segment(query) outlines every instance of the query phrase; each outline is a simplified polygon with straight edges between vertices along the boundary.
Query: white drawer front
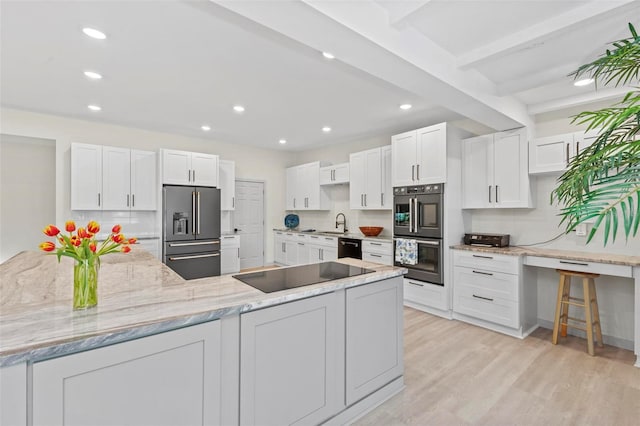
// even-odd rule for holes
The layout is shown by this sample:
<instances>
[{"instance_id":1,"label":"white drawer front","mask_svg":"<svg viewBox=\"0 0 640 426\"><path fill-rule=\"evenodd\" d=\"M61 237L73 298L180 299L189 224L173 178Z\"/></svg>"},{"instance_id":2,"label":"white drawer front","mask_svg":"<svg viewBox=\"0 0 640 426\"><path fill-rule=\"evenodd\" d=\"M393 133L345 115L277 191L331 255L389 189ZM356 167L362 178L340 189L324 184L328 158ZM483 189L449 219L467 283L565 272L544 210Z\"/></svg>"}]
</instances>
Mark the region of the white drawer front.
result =
<instances>
[{"instance_id":1,"label":"white drawer front","mask_svg":"<svg viewBox=\"0 0 640 426\"><path fill-rule=\"evenodd\" d=\"M527 255L525 261L526 265L549 268L583 272L596 273L606 275L625 277L631 278L633 268L630 266L588 262L573 260L567 260L535 256L531 256Z\"/></svg>"},{"instance_id":2,"label":"white drawer front","mask_svg":"<svg viewBox=\"0 0 640 426\"><path fill-rule=\"evenodd\" d=\"M390 254L386 254L370 253L363 252L362 255L362 259L366 261L378 263L386 265L393 265L393 259L391 255Z\"/></svg>"},{"instance_id":3,"label":"white drawer front","mask_svg":"<svg viewBox=\"0 0 640 426\"><path fill-rule=\"evenodd\" d=\"M447 294L444 286L441 286L405 278L404 280L404 300L416 303L442 310L449 310L449 304L447 298Z\"/></svg>"},{"instance_id":4,"label":"white drawer front","mask_svg":"<svg viewBox=\"0 0 640 426\"><path fill-rule=\"evenodd\" d=\"M490 297L489 293L483 293L476 288L464 285L455 284L454 291L454 312L459 313L498 324L513 328L519 328L519 318L518 303L513 301Z\"/></svg>"},{"instance_id":5,"label":"white drawer front","mask_svg":"<svg viewBox=\"0 0 640 426\"><path fill-rule=\"evenodd\" d=\"M386 255L391 255L392 251L392 242L382 242L366 240L363 240L362 251L364 252L381 254Z\"/></svg>"},{"instance_id":6,"label":"white drawer front","mask_svg":"<svg viewBox=\"0 0 640 426\"><path fill-rule=\"evenodd\" d=\"M482 296L497 299L497 298L516 302L519 300L518 293L518 276L514 275L477 269L456 266L454 269L454 290L461 286L466 286L478 291Z\"/></svg>"},{"instance_id":7,"label":"white drawer front","mask_svg":"<svg viewBox=\"0 0 640 426\"><path fill-rule=\"evenodd\" d=\"M220 240L221 242L221 248L226 248L239 247L240 245L240 237L239 235L236 235L232 236L222 236Z\"/></svg>"},{"instance_id":8,"label":"white drawer front","mask_svg":"<svg viewBox=\"0 0 640 426\"><path fill-rule=\"evenodd\" d=\"M481 252L454 250L454 266L461 266L505 273L514 274L519 274L519 256L513 256Z\"/></svg>"},{"instance_id":9,"label":"white drawer front","mask_svg":"<svg viewBox=\"0 0 640 426\"><path fill-rule=\"evenodd\" d=\"M328 247L337 247L337 237L331 237L320 235L309 235L308 237L308 241L313 244L320 245Z\"/></svg>"}]
</instances>

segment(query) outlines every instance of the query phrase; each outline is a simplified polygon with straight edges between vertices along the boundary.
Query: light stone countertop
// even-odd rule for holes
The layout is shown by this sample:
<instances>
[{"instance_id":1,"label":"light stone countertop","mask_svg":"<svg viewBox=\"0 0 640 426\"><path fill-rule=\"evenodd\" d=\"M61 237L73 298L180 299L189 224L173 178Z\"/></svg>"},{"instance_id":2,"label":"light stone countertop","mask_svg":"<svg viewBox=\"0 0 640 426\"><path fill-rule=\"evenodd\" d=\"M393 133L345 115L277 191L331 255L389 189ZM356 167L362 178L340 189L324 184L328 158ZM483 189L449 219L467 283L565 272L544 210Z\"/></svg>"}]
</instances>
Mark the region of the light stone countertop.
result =
<instances>
[{"instance_id":1,"label":"light stone countertop","mask_svg":"<svg viewBox=\"0 0 640 426\"><path fill-rule=\"evenodd\" d=\"M22 252L0 265L0 367L26 361L35 361L129 340L249 311L402 275L406 269L351 259L340 259L339 262L374 269L373 273L271 293L264 293L227 275L186 281L147 252L134 250L128 254L114 254L103 257L99 273L98 306L84 311L72 311L73 277L73 259L63 258L59 265L55 257L39 252Z\"/></svg>"},{"instance_id":2,"label":"light stone countertop","mask_svg":"<svg viewBox=\"0 0 640 426\"><path fill-rule=\"evenodd\" d=\"M331 232L326 232L321 230L317 230L312 232L303 232L300 230L295 230L284 228L274 228L273 231L302 234L307 235L319 235L331 237L342 237L383 242L392 242L394 238L390 236L380 235L373 237L366 236L359 232L350 232L338 234Z\"/></svg>"},{"instance_id":3,"label":"light stone countertop","mask_svg":"<svg viewBox=\"0 0 640 426\"><path fill-rule=\"evenodd\" d=\"M456 245L450 247L453 249L488 253L518 256L535 256L568 260L630 266L640 266L640 256L625 255L617 254L588 252L568 250L553 249L534 247L523 247L515 246L500 248L469 245Z\"/></svg>"}]
</instances>

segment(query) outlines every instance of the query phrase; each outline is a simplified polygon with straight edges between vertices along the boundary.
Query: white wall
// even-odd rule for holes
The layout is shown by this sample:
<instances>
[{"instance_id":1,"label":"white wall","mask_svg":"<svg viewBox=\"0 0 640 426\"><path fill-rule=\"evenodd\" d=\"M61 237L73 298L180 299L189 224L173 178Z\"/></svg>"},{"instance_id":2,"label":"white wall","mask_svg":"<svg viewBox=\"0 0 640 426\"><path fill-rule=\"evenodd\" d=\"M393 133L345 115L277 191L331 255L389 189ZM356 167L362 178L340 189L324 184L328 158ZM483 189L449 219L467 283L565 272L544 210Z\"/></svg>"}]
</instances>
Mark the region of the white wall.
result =
<instances>
[{"instance_id":1,"label":"white wall","mask_svg":"<svg viewBox=\"0 0 640 426\"><path fill-rule=\"evenodd\" d=\"M391 237L392 233L392 210L351 210L349 206L349 185L333 185L328 188L330 198L333 202L331 211L296 212L300 218L300 229L335 230L335 217L340 212L344 213L347 219L347 225L350 232L359 233L358 226L384 226L381 235ZM348 162L350 153L357 152L391 144L391 134L358 140L343 144L331 145L318 149L301 152L296 154L289 166L297 165L315 161L325 161L331 164L336 164ZM281 222L278 227L284 227Z\"/></svg>"},{"instance_id":2,"label":"white wall","mask_svg":"<svg viewBox=\"0 0 640 426\"><path fill-rule=\"evenodd\" d=\"M265 180L265 262L273 262L273 234L268 230L281 225L284 212L285 167L291 163L292 154L281 151L261 149L214 141L102 123L61 117L6 108L1 108L0 113L3 133L15 135L56 140L56 213L55 222L60 225L73 216L70 210L70 143L75 142L125 147L147 150L155 150L165 148L216 154L221 158L236 161L236 178ZM135 234L135 223L132 223L131 236Z\"/></svg>"}]
</instances>

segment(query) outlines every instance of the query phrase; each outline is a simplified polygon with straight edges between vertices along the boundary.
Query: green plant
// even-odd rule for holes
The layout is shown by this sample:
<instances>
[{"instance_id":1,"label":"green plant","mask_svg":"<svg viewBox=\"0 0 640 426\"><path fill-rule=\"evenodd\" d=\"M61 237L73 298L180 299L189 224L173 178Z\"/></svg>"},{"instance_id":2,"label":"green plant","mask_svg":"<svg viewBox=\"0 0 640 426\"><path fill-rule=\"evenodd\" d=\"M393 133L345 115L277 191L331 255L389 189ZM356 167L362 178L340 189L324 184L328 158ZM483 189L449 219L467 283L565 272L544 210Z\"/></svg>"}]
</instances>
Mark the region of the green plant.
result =
<instances>
[{"instance_id":1,"label":"green plant","mask_svg":"<svg viewBox=\"0 0 640 426\"><path fill-rule=\"evenodd\" d=\"M572 123L587 124L587 130L598 129L600 133L595 142L576 156L571 162L567 171L558 178L558 183L551 195L551 203L555 200L562 206L560 215L568 233L584 222L595 220L586 242L590 242L602 226L605 246L610 238L614 242L621 223L626 238L637 235L640 223L640 141L637 136L640 131L640 89L634 86L623 100L609 108L581 113L574 117ZM575 79L589 75L597 84L620 86L638 82L640 71L640 39L633 25L629 24L631 37L612 43L613 48L596 60L582 66L571 74Z\"/></svg>"}]
</instances>

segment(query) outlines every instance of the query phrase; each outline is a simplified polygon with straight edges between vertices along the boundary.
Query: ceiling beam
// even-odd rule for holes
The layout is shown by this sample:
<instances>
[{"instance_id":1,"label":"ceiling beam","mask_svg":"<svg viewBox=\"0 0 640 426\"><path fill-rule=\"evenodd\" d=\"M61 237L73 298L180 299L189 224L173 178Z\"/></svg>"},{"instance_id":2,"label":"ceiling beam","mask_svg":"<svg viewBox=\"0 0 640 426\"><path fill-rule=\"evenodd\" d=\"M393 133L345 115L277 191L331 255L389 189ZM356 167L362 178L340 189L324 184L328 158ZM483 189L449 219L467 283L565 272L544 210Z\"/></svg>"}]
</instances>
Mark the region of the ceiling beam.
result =
<instances>
[{"instance_id":1,"label":"ceiling beam","mask_svg":"<svg viewBox=\"0 0 640 426\"><path fill-rule=\"evenodd\" d=\"M560 81L564 78L568 81L570 80L567 76L578 68L582 64L576 63L571 63L552 68L546 69L539 72L525 75L519 78L503 82L497 85L497 90L499 95L502 96L510 95Z\"/></svg>"},{"instance_id":2,"label":"ceiling beam","mask_svg":"<svg viewBox=\"0 0 640 426\"><path fill-rule=\"evenodd\" d=\"M389 21L389 25L399 28L405 27L407 19L433 0L422 0L420 1L408 1L384 3L383 7L388 11Z\"/></svg>"},{"instance_id":3,"label":"ceiling beam","mask_svg":"<svg viewBox=\"0 0 640 426\"><path fill-rule=\"evenodd\" d=\"M460 69L469 69L485 62L503 57L523 49L531 47L557 35L575 30L579 26L587 24L589 20L595 19L613 11L636 9L639 3L634 0L618 0L616 1L591 1L581 6L514 33L509 36L500 39L477 48L459 57L457 62Z\"/></svg>"},{"instance_id":4,"label":"ceiling beam","mask_svg":"<svg viewBox=\"0 0 640 426\"><path fill-rule=\"evenodd\" d=\"M621 101L623 98L631 89L627 87L622 87L620 88L613 88L603 89L588 93L535 104L530 105L528 109L531 115L536 115L544 113L566 109L577 106L611 99L612 103L616 101Z\"/></svg>"}]
</instances>

